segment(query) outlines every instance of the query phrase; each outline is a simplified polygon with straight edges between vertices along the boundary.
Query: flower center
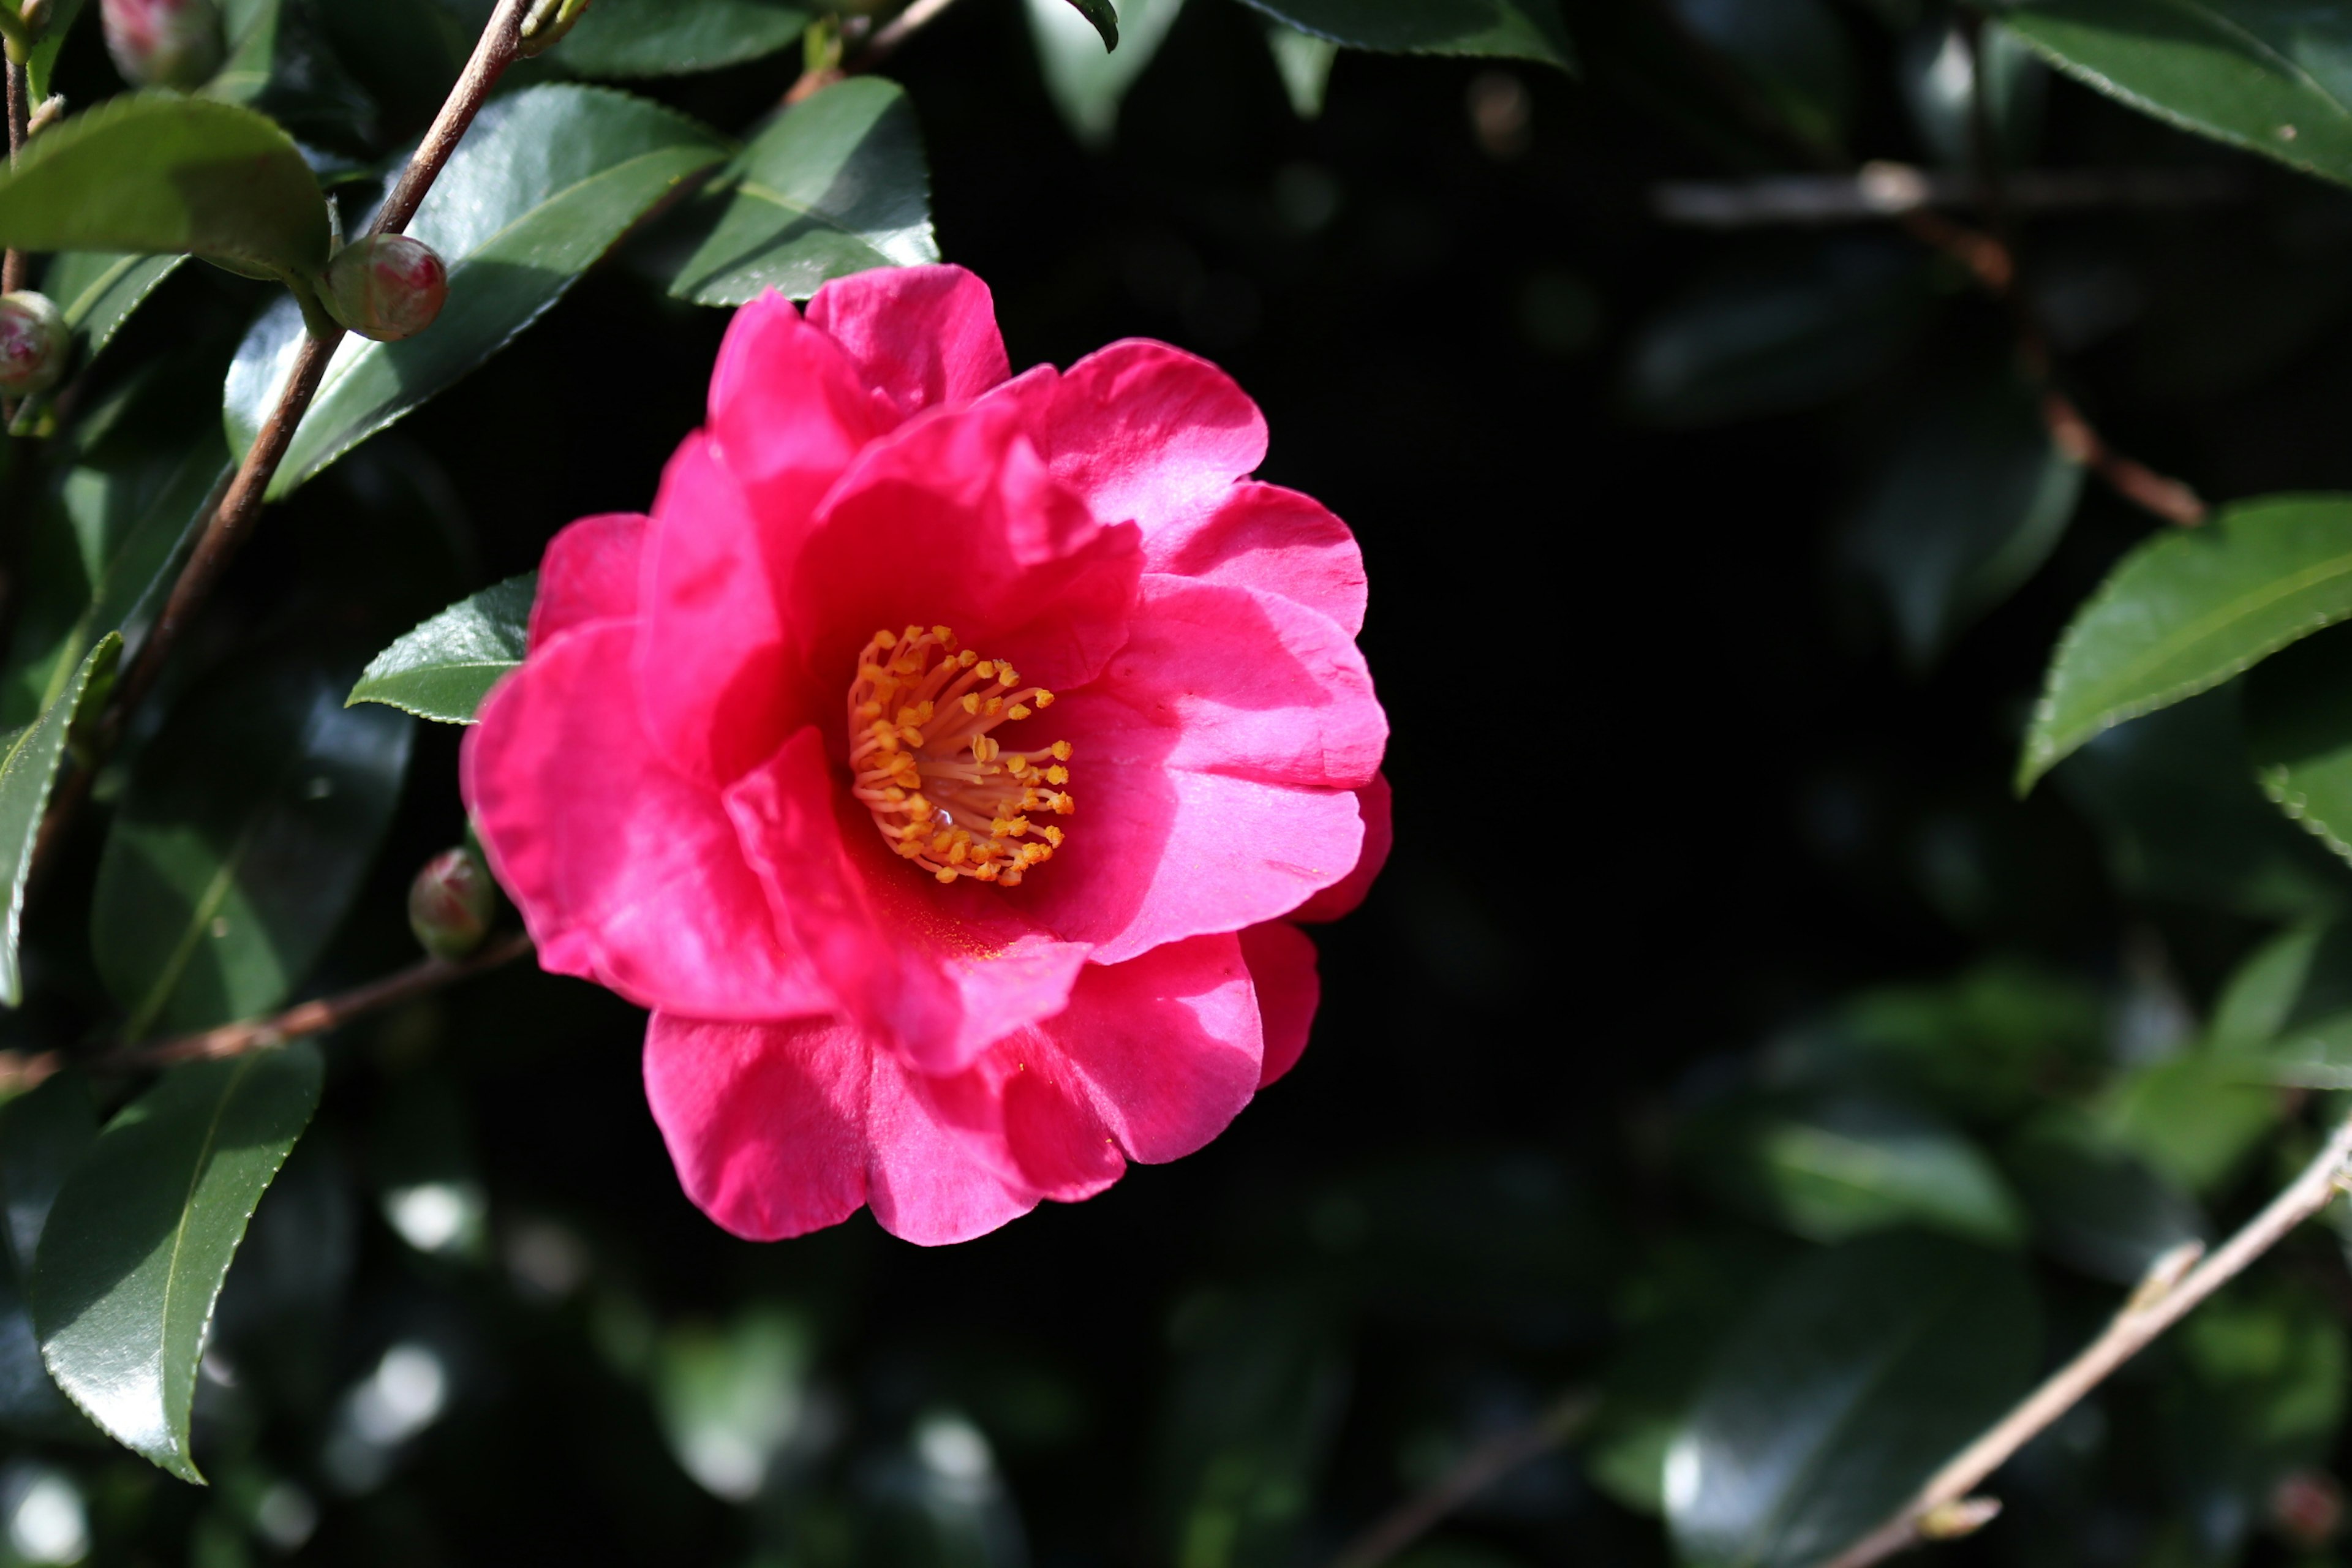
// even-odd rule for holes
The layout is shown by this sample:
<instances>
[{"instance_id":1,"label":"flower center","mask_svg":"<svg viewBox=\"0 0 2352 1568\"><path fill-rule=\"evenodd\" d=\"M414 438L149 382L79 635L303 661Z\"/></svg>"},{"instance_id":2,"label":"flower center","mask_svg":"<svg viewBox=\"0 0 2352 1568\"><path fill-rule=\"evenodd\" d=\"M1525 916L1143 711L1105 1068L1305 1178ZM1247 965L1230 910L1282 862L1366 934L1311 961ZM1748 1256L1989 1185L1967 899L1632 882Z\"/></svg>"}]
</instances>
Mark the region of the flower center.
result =
<instances>
[{"instance_id":1,"label":"flower center","mask_svg":"<svg viewBox=\"0 0 2352 1568\"><path fill-rule=\"evenodd\" d=\"M863 650L846 703L855 792L896 852L930 872L943 885L962 877L1016 887L1029 868L1048 860L1066 837L1059 826L1032 824L1030 812L1070 816L1075 803L1066 789L1071 744L1062 740L1030 753L1006 752L991 732L1003 723L1025 720L1055 700L1052 691L1024 686L1011 665L959 647L950 628L908 626L903 633L878 630Z\"/></svg>"}]
</instances>

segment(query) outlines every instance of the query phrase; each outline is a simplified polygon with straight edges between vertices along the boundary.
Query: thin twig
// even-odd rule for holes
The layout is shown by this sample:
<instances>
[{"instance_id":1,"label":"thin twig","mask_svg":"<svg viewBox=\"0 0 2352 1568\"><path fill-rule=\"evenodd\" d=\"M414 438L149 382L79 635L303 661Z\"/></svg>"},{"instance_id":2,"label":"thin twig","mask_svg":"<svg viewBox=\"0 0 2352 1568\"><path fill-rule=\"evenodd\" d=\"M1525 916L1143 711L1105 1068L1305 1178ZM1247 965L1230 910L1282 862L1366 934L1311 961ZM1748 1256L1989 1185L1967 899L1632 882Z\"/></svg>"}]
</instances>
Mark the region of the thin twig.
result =
<instances>
[{"instance_id":1,"label":"thin twig","mask_svg":"<svg viewBox=\"0 0 2352 1568\"><path fill-rule=\"evenodd\" d=\"M1954 1520L1975 1489L2029 1441L2050 1426L2117 1368L2330 1201L2352 1158L2352 1120L2347 1120L2302 1173L2213 1255L2184 1273L2178 1272L2179 1258L2162 1258L2098 1337L1929 1479L1917 1494L1883 1525L1825 1563L1822 1568L1866 1568L1933 1535L1957 1532L1936 1525ZM1985 1509L1968 1510L1969 1518L1983 1517Z\"/></svg>"},{"instance_id":2,"label":"thin twig","mask_svg":"<svg viewBox=\"0 0 2352 1568\"><path fill-rule=\"evenodd\" d=\"M845 68L853 74L872 70L886 59L915 32L927 25L954 4L954 0L914 0L912 4L876 32Z\"/></svg>"},{"instance_id":3,"label":"thin twig","mask_svg":"<svg viewBox=\"0 0 2352 1568\"><path fill-rule=\"evenodd\" d=\"M1651 209L1661 221L1675 226L1713 229L1820 226L1886 220L1920 208L1973 207L1979 199L1976 182L1969 177L1897 162L1874 160L1851 174L1783 174L1741 179L1664 181L1651 189ZM2036 169L2010 172L2005 187L2011 205L2020 213L2072 212L2105 208L2173 209L2227 204L2243 199L2251 188L2227 171L2216 169L2125 168L2117 169Z\"/></svg>"},{"instance_id":4,"label":"thin twig","mask_svg":"<svg viewBox=\"0 0 2352 1568\"><path fill-rule=\"evenodd\" d=\"M56 1049L36 1053L0 1052L0 1091L18 1092L34 1086L66 1066L78 1065L98 1073L126 1074L237 1056L337 1028L357 1018L507 963L533 951L529 936L514 932L462 962L432 958L350 990L299 1004L271 1016L229 1024L208 1030L153 1041L121 1044L85 1057Z\"/></svg>"},{"instance_id":5,"label":"thin twig","mask_svg":"<svg viewBox=\"0 0 2352 1568\"><path fill-rule=\"evenodd\" d=\"M26 66L9 61L5 68L5 93L10 164L14 165L28 137L31 110L29 82ZM26 288L27 256L22 251L11 247L0 259L0 292L16 292Z\"/></svg>"},{"instance_id":6,"label":"thin twig","mask_svg":"<svg viewBox=\"0 0 2352 1568\"><path fill-rule=\"evenodd\" d=\"M87 798L96 764L118 742L132 711L148 692L189 622L208 598L222 571L245 541L342 335L339 329L321 336L306 334L275 405L207 521L155 623L130 660L91 737L94 758L60 786L42 826L35 854L35 875L55 849L66 825ZM512 61L528 0L500 0L446 102L370 227L370 234L403 231L506 68Z\"/></svg>"},{"instance_id":7,"label":"thin twig","mask_svg":"<svg viewBox=\"0 0 2352 1568\"><path fill-rule=\"evenodd\" d=\"M1588 1420L1598 1405L1596 1396L1581 1388L1564 1394L1527 1425L1498 1435L1475 1447L1438 1480L1379 1520L1348 1545L1332 1561L1329 1568L1374 1568L1399 1554L1427 1531L1509 1472L1567 1441Z\"/></svg>"}]
</instances>

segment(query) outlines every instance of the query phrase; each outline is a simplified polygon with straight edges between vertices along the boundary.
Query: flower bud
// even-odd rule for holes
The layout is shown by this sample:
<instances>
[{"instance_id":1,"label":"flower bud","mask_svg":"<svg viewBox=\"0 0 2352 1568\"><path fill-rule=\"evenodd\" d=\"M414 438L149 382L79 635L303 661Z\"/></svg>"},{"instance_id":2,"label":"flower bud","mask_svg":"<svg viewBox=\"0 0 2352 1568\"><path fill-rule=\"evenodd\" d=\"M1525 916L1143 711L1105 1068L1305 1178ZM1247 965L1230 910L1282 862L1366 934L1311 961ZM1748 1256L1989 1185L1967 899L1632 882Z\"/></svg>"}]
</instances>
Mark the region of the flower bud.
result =
<instances>
[{"instance_id":1,"label":"flower bud","mask_svg":"<svg viewBox=\"0 0 2352 1568\"><path fill-rule=\"evenodd\" d=\"M462 847L441 852L425 864L411 885L408 904L411 927L421 944L435 956L446 959L464 958L481 946L494 911L495 888L480 860L469 850Z\"/></svg>"},{"instance_id":2,"label":"flower bud","mask_svg":"<svg viewBox=\"0 0 2352 1568\"><path fill-rule=\"evenodd\" d=\"M207 81L218 67L223 54L222 22L215 0L101 0L101 19L106 44L120 74L133 85L192 88Z\"/></svg>"},{"instance_id":3,"label":"flower bud","mask_svg":"<svg viewBox=\"0 0 2352 1568\"><path fill-rule=\"evenodd\" d=\"M2307 1469L2292 1472L2278 1482L2270 1500L2272 1524L2291 1542L2307 1551L2317 1552L2336 1537L2343 1525L2346 1500L2340 1485L2324 1472Z\"/></svg>"},{"instance_id":4,"label":"flower bud","mask_svg":"<svg viewBox=\"0 0 2352 1568\"><path fill-rule=\"evenodd\" d=\"M589 0L534 0L520 26L517 52L526 58L536 56L561 41L588 7Z\"/></svg>"},{"instance_id":5,"label":"flower bud","mask_svg":"<svg viewBox=\"0 0 2352 1568\"><path fill-rule=\"evenodd\" d=\"M70 333L60 309L45 295L28 290L0 295L0 395L13 399L47 389L60 378L71 349Z\"/></svg>"},{"instance_id":6,"label":"flower bud","mask_svg":"<svg viewBox=\"0 0 2352 1568\"><path fill-rule=\"evenodd\" d=\"M337 251L324 275L323 302L330 315L351 330L380 342L408 338L430 325L441 310L447 293L447 271L441 258L430 247L401 234L366 237Z\"/></svg>"}]
</instances>

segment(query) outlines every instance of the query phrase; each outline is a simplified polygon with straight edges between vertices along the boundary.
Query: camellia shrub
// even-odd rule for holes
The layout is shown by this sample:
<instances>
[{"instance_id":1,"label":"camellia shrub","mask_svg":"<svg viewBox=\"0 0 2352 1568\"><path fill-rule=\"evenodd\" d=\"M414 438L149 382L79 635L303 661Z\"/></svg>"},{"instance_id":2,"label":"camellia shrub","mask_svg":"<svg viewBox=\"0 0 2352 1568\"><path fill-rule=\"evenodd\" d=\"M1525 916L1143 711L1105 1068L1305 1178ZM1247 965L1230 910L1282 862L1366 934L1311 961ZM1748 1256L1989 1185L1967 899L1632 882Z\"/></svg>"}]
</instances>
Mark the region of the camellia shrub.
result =
<instances>
[{"instance_id":1,"label":"camellia shrub","mask_svg":"<svg viewBox=\"0 0 2352 1568\"><path fill-rule=\"evenodd\" d=\"M517 1563L1490 1568L1553 1563L1862 1568L1906 1552L2129 1568L2333 1562L2343 1549L2352 1282L2352 5L2174 0L0 0L8 133L0 217L0 1563Z\"/></svg>"}]
</instances>

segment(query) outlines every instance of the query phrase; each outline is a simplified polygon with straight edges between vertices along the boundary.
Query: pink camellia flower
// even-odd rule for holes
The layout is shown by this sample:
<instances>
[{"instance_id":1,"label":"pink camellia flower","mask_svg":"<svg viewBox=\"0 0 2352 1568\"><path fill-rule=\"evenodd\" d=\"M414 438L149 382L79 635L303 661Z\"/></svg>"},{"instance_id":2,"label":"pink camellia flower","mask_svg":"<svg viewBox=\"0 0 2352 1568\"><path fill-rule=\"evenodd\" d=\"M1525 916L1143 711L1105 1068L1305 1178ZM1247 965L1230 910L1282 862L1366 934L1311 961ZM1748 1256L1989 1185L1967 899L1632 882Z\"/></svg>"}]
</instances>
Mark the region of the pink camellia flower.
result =
<instances>
[{"instance_id":1,"label":"pink camellia flower","mask_svg":"<svg viewBox=\"0 0 2352 1568\"><path fill-rule=\"evenodd\" d=\"M1012 379L986 287L960 268L875 270L827 285L803 313L772 295L737 314L714 370L707 424L670 460L651 516L596 516L566 528L545 554L525 663L489 697L463 752L463 793L550 970L590 978L653 1010L644 1064L650 1103L688 1194L726 1228L761 1240L807 1233L870 1205L886 1229L927 1245L976 1237L1049 1199L1092 1196L1136 1161L1165 1162L1200 1148L1300 1054L1318 997L1314 946L1292 921L1336 918L1359 901L1388 847L1384 719L1358 647L1364 573L1349 531L1307 497L1250 480L1267 439L1260 412L1219 369L1167 345L1132 341Z\"/></svg>"}]
</instances>

